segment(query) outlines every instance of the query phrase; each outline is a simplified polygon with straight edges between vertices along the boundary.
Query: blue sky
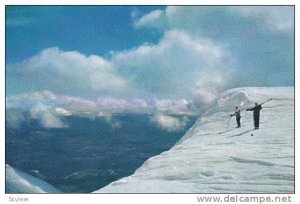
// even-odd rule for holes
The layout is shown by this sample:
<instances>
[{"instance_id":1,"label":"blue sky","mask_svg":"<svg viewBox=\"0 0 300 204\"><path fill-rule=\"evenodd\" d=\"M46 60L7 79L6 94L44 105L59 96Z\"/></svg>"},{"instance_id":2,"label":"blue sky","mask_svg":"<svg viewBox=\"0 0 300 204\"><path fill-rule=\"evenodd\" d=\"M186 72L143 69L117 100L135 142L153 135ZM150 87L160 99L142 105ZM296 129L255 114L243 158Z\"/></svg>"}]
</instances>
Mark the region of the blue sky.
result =
<instances>
[{"instance_id":1,"label":"blue sky","mask_svg":"<svg viewBox=\"0 0 300 204\"><path fill-rule=\"evenodd\" d=\"M71 101L82 104L98 104L100 98L114 98L105 105L119 107L125 104L133 110L132 103L127 101L136 98L141 98L146 101L138 103L137 108L154 105L156 99L169 99L161 103L164 107L178 101L174 107L179 107L178 112L188 112L191 103L199 105L210 103L218 94L227 89L244 86L294 86L294 7L289 6L137 6L6 6L6 56L7 96L18 97L23 100L33 98L44 103L46 99L73 97ZM62 100L55 103L63 104Z\"/></svg>"},{"instance_id":2,"label":"blue sky","mask_svg":"<svg viewBox=\"0 0 300 204\"><path fill-rule=\"evenodd\" d=\"M156 43L163 33L153 32L146 32L139 30L133 29L133 24L132 15L141 15L155 9L164 7L154 7L150 6L145 7L123 6L89 6L6 6L6 32L8 37L6 39L7 50L6 57L8 64L19 62L34 55L45 48L54 47L58 47L63 50L69 51L76 50L87 55L95 54L105 56L112 50L119 51L137 46L147 41Z\"/></svg>"}]
</instances>

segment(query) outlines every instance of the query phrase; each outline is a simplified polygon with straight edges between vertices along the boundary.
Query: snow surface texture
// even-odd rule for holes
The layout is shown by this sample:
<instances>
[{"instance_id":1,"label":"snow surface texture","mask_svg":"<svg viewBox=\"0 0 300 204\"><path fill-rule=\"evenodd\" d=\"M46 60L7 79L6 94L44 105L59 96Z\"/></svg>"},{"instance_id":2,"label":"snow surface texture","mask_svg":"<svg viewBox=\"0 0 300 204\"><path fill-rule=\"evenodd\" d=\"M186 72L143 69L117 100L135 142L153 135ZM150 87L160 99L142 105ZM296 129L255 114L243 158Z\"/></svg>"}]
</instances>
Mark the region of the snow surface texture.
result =
<instances>
[{"instance_id":1,"label":"snow surface texture","mask_svg":"<svg viewBox=\"0 0 300 204\"><path fill-rule=\"evenodd\" d=\"M97 191L94 193L294 193L294 87L275 87L271 88L239 88L230 90L223 93L212 103L207 112L200 117L195 124L174 147L167 151L146 161L133 175L120 179ZM270 98L274 99L262 106L259 131L254 129L252 112L246 112L245 110L254 106L254 102L262 103ZM236 105L241 105L242 128L235 128L236 124L235 117L231 118L228 129L229 114L233 113Z\"/></svg>"},{"instance_id":2,"label":"snow surface texture","mask_svg":"<svg viewBox=\"0 0 300 204\"><path fill-rule=\"evenodd\" d=\"M61 192L49 184L41 180L23 172L19 170L13 168L7 164L6 165L6 193L57 193Z\"/></svg>"}]
</instances>

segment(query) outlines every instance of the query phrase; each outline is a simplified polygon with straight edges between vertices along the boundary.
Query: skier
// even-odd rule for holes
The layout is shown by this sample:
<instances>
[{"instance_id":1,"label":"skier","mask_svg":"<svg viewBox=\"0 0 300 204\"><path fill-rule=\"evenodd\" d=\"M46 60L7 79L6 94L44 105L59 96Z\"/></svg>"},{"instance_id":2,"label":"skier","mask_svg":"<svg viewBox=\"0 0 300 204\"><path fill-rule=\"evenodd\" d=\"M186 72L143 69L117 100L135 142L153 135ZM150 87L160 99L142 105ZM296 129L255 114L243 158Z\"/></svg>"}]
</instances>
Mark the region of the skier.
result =
<instances>
[{"instance_id":1,"label":"skier","mask_svg":"<svg viewBox=\"0 0 300 204\"><path fill-rule=\"evenodd\" d=\"M230 117L231 117L235 115L236 116L237 128L240 128L241 126L240 120L241 118L240 113L240 109L237 105L235 108L236 108L235 111L235 113L230 115Z\"/></svg>"},{"instance_id":2,"label":"skier","mask_svg":"<svg viewBox=\"0 0 300 204\"><path fill-rule=\"evenodd\" d=\"M253 111L253 116L255 129L259 129L259 125L260 111L262 109L261 105L263 104L258 105L260 104L256 103L255 102L255 107L248 109L246 110L249 111Z\"/></svg>"}]
</instances>

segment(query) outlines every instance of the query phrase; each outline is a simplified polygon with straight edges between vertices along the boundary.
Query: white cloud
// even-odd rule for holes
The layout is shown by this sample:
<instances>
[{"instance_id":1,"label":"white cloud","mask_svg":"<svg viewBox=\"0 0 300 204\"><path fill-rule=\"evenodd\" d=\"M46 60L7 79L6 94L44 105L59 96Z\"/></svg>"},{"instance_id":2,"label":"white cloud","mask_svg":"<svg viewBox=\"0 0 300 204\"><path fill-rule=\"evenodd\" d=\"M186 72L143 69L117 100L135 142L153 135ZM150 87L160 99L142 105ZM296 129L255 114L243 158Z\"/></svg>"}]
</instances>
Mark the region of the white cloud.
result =
<instances>
[{"instance_id":1,"label":"white cloud","mask_svg":"<svg viewBox=\"0 0 300 204\"><path fill-rule=\"evenodd\" d=\"M176 115L186 115L195 114L195 112L197 112L194 108L191 101L189 101L185 99L178 99L176 100L166 99L155 100L155 106L157 110L158 111L162 113Z\"/></svg>"},{"instance_id":2,"label":"white cloud","mask_svg":"<svg viewBox=\"0 0 300 204\"><path fill-rule=\"evenodd\" d=\"M105 97L99 98L94 101L85 99L78 97L72 97L64 95L57 95L49 91L45 91L16 95L7 97L7 113L6 122L10 127L17 128L23 122L32 119L37 119L44 128L67 128L68 126L63 122L62 117L67 117L71 115L75 115L81 117L87 117L93 120L97 117L103 118L114 128L120 128L122 125L120 121L113 117L113 114L120 113L155 114L151 119L151 121L160 127L171 132L180 130L184 128L188 122L187 115L196 115L199 113L193 104L193 102L185 99L161 99L153 98L149 99L137 98L119 98ZM25 118L24 113L29 113Z\"/></svg>"},{"instance_id":3,"label":"white cloud","mask_svg":"<svg viewBox=\"0 0 300 204\"><path fill-rule=\"evenodd\" d=\"M143 16L134 23L135 27L138 28L148 26L146 27L160 28L158 29L162 28L162 29L166 27L167 25L165 21L165 14L163 10L155 10Z\"/></svg>"},{"instance_id":4,"label":"white cloud","mask_svg":"<svg viewBox=\"0 0 300 204\"><path fill-rule=\"evenodd\" d=\"M110 113L109 115L105 115L104 118L107 123L111 125L112 128L117 129L121 128L122 126L122 125L121 121L119 121L113 118L113 117Z\"/></svg>"},{"instance_id":5,"label":"white cloud","mask_svg":"<svg viewBox=\"0 0 300 204\"><path fill-rule=\"evenodd\" d=\"M165 42L169 33L175 30L180 31L190 37L191 40L177 38L179 50L184 50L182 56L174 55L173 59L169 58L167 53L174 53L175 47L169 50L165 49L166 53L159 59L157 56L157 61L173 61L169 64L182 76L183 86L183 90L189 90L189 94L193 96L197 103L209 103L219 92L229 88L240 86L266 86L293 85L294 67L293 59L294 53L294 44L293 40L294 22L294 8L291 6L184 6L168 6L165 10L153 11L141 17L137 22L142 22L139 27L151 28L158 29L155 25L161 21L164 22L164 27L159 27L160 31L163 29L166 33L163 39L156 45L142 47L143 54L154 50L152 56L156 56L157 47ZM195 48L199 43L199 38L211 42L212 47L219 47L219 49L213 49L222 53L222 59L215 56L208 47L201 57L193 57L200 53ZM192 73L198 78L198 80L186 76L188 72L202 69L203 72ZM176 64L179 66L186 67L187 73L181 73L177 68ZM188 41L193 42L188 52L183 49ZM161 14L156 18L148 18L148 16L154 15L157 11ZM179 80L174 76L170 81L173 87L181 87L176 84L172 84L172 80ZM161 65L155 61L151 62L155 68ZM189 70L191 67L198 67L194 70ZM193 86L185 81L193 82ZM213 83L203 83L211 80ZM148 56L144 54L146 62ZM157 78L162 78L160 73ZM147 17L148 21L142 21ZM181 66L184 62L187 66ZM226 58L224 53L228 53ZM176 93L175 88L172 92ZM190 58L190 62L186 61Z\"/></svg>"},{"instance_id":6,"label":"white cloud","mask_svg":"<svg viewBox=\"0 0 300 204\"><path fill-rule=\"evenodd\" d=\"M122 98L102 97L97 99L96 104L97 108L104 111L116 113L116 112L120 113L124 112L139 113L145 113L151 111L150 103L149 105L144 99L138 98L128 98L126 99Z\"/></svg>"},{"instance_id":7,"label":"white cloud","mask_svg":"<svg viewBox=\"0 0 300 204\"><path fill-rule=\"evenodd\" d=\"M196 90L195 90L193 98L195 103L200 105L207 104L208 104L214 100L219 93L219 90L217 88L213 87L206 87L204 88L202 87Z\"/></svg>"},{"instance_id":8,"label":"white cloud","mask_svg":"<svg viewBox=\"0 0 300 204\"><path fill-rule=\"evenodd\" d=\"M215 86L220 85L219 80L214 84L216 74L218 78L222 78L223 84L225 84L234 69L234 60L229 51L224 47L208 39L191 35L181 30L174 29L167 32L157 45L143 45L137 48L115 54L112 60L114 65L118 71L132 80L135 86L147 92L190 96L194 93L195 89L199 89L199 82L201 82L201 86L206 86L202 81L207 81Z\"/></svg>"},{"instance_id":9,"label":"white cloud","mask_svg":"<svg viewBox=\"0 0 300 204\"><path fill-rule=\"evenodd\" d=\"M252 7L248 6L244 7L240 6L242 7L232 7L232 12L242 17L244 17L252 20L258 22L263 23L268 29L272 31L289 32L293 32L294 24L294 12L292 7L286 6L260 6Z\"/></svg>"},{"instance_id":10,"label":"white cloud","mask_svg":"<svg viewBox=\"0 0 300 204\"><path fill-rule=\"evenodd\" d=\"M22 89L28 92L50 90L55 93L64 94L64 100L69 102L69 109L80 109L85 105L85 110L94 110L100 107L110 113L110 109L121 112L139 110L145 111L149 109L149 102L138 99L131 101L127 99L119 99L115 96L128 95L128 99L138 93L162 96L172 96L193 99L200 104L206 104L212 101L219 92L229 87L245 85L264 85L265 73L269 81L278 81L276 75L270 75L275 70L284 71L282 67L290 61L285 51L288 47L282 47L288 43L277 41L276 45L269 40L264 41L269 34L265 35L258 32L277 32L288 31L293 28L293 13L291 7L257 7L183 6L169 6L164 10L155 10L139 18L139 10L132 10L132 16L136 28L148 27L157 28L165 32L162 38L155 44L146 43L134 48L118 52L111 52L111 58L107 59L95 55L87 56L75 51L62 51L57 48L46 49L27 60L8 69L7 75L12 87ZM90 94L94 98L101 96L98 101L84 100L86 94ZM252 74L261 71L261 67L266 67L263 74L257 76ZM270 55L265 54L275 49L279 51ZM282 77L283 83L289 79ZM276 61L277 68L273 68Z\"/></svg>"},{"instance_id":11,"label":"white cloud","mask_svg":"<svg viewBox=\"0 0 300 204\"><path fill-rule=\"evenodd\" d=\"M79 97L70 96L66 95L57 95L58 98L54 101L54 104L58 104L66 109L74 112L91 111L95 110L96 108L96 103L93 101L85 98Z\"/></svg>"},{"instance_id":12,"label":"white cloud","mask_svg":"<svg viewBox=\"0 0 300 204\"><path fill-rule=\"evenodd\" d=\"M43 105L45 104L38 103L30 109L30 118L33 119L37 119L39 120L41 125L45 128L66 128L67 126L68 125L64 124L62 120L54 113L50 110L50 107Z\"/></svg>"},{"instance_id":13,"label":"white cloud","mask_svg":"<svg viewBox=\"0 0 300 204\"><path fill-rule=\"evenodd\" d=\"M224 78L221 73L211 73L209 77L205 78L204 78L200 81L198 81L197 85L193 93L193 99L195 104L199 105L208 104L212 102L218 95L222 90L225 85L228 82L224 81Z\"/></svg>"},{"instance_id":14,"label":"white cloud","mask_svg":"<svg viewBox=\"0 0 300 204\"><path fill-rule=\"evenodd\" d=\"M172 95L177 97L189 98L199 92L200 89L209 85L215 87L217 91L220 86L226 85L230 75L234 70L234 60L229 51L223 46L208 39L189 34L181 30L174 29L165 33L164 37L155 45L145 44L133 49L120 52L114 53L110 61L108 61L98 56L91 56L87 57L77 52L63 52L56 48L46 49L39 54L15 66L16 70L8 73L8 77L11 82L23 87L28 87L30 93L33 90L37 91L33 97L40 101L39 97L43 99L51 100L68 105L68 109L79 109L83 107L86 110L93 110L97 107L110 112L110 109L119 110L119 112L132 111L146 112L154 106L148 107L149 103L140 99L129 96L135 93L145 93L154 95ZM83 99L85 93L95 93L92 95L107 95L118 94L123 95L128 94L130 99L119 99L106 97L100 98L97 102L86 99ZM57 101L53 92L62 94ZM38 90L51 90L47 92L41 92ZM189 110L178 110L182 112L189 112ZM11 105L14 102L11 97ZM27 101L31 101L24 97Z\"/></svg>"},{"instance_id":15,"label":"white cloud","mask_svg":"<svg viewBox=\"0 0 300 204\"><path fill-rule=\"evenodd\" d=\"M222 26L222 30L226 30L232 26L223 26L229 23L237 23L242 18L247 19L260 26L264 26L271 31L288 32L292 32L294 25L294 14L293 7L289 6L229 6L225 7L219 6L169 6L164 10L155 10L143 16L136 20L136 24L139 28L144 27L156 28L168 30L174 28L187 30L191 32L201 33L210 26L212 26L216 29ZM217 24L222 20L222 25L217 26ZM250 22L242 22L246 24Z\"/></svg>"},{"instance_id":16,"label":"white cloud","mask_svg":"<svg viewBox=\"0 0 300 204\"><path fill-rule=\"evenodd\" d=\"M49 91L44 91L40 92L22 93L20 94L7 96L6 101L6 107L7 109L20 108L26 108L31 107L37 103L37 102L44 103L50 103L57 100L57 97L53 92Z\"/></svg>"},{"instance_id":17,"label":"white cloud","mask_svg":"<svg viewBox=\"0 0 300 204\"><path fill-rule=\"evenodd\" d=\"M124 98L102 97L95 100L90 100L79 97L73 97L65 95L57 95L50 91L26 93L10 96L6 97L7 110L14 110L18 109L23 110L27 110L31 109L34 116L43 111L50 112L55 115L60 116L79 115L84 116L103 117L110 116L114 113L138 113L145 114L157 112L161 112L174 115L194 115L197 111L194 109L193 102L185 99L177 99L137 98Z\"/></svg>"},{"instance_id":18,"label":"white cloud","mask_svg":"<svg viewBox=\"0 0 300 204\"><path fill-rule=\"evenodd\" d=\"M93 55L87 56L75 51L69 51L65 52L60 50L57 48L50 48L44 50L37 55L16 65L9 69L8 76L12 83L22 83L22 86L30 90L38 90L49 89L53 91L72 94L83 91L112 93L124 89L126 82L123 78L116 73L110 62L99 56Z\"/></svg>"},{"instance_id":19,"label":"white cloud","mask_svg":"<svg viewBox=\"0 0 300 204\"><path fill-rule=\"evenodd\" d=\"M60 107L56 107L55 110L58 115L67 116L71 116L72 115L71 111L69 111L65 109Z\"/></svg>"},{"instance_id":20,"label":"white cloud","mask_svg":"<svg viewBox=\"0 0 300 204\"><path fill-rule=\"evenodd\" d=\"M164 129L170 132L173 132L182 130L186 126L188 121L187 117L184 116L179 118L177 117L169 116L164 114L158 113L151 118L151 121L159 126L159 127Z\"/></svg>"}]
</instances>

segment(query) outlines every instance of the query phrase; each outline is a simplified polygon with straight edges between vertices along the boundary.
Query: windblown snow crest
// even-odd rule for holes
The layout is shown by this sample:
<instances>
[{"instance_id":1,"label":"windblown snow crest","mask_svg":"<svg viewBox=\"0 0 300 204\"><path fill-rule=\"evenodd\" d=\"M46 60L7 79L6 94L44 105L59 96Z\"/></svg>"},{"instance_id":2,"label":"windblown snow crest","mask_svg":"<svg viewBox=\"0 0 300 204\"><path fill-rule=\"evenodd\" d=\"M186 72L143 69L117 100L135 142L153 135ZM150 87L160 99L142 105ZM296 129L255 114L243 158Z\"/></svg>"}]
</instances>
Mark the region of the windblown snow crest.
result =
<instances>
[{"instance_id":1,"label":"windblown snow crest","mask_svg":"<svg viewBox=\"0 0 300 204\"><path fill-rule=\"evenodd\" d=\"M7 164L6 165L6 193L59 193L60 191L51 185L40 179L34 177L26 173L14 168Z\"/></svg>"},{"instance_id":2,"label":"windblown snow crest","mask_svg":"<svg viewBox=\"0 0 300 204\"><path fill-rule=\"evenodd\" d=\"M170 150L149 159L132 175L114 182L94 193L221 193L294 193L294 87L282 87L256 88L250 87L248 88L238 88L226 91L214 100L208 109L176 144ZM253 130L253 118L252 113L245 110L254 106L254 102L261 103L273 99L262 105L259 130ZM241 106L242 128L235 128L236 124L234 117L230 118L230 114L234 112L235 106Z\"/></svg>"}]
</instances>

